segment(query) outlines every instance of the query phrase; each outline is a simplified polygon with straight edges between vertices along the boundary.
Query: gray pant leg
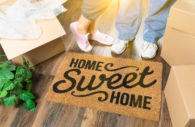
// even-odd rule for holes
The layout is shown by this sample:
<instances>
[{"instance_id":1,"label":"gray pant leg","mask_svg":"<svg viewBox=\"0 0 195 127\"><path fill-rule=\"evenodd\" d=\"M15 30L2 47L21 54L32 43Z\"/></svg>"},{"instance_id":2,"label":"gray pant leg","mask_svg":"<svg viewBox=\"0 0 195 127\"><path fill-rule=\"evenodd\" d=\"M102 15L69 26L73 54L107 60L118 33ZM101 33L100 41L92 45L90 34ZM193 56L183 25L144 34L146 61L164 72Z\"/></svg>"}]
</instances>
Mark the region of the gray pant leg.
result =
<instances>
[{"instance_id":1,"label":"gray pant leg","mask_svg":"<svg viewBox=\"0 0 195 127\"><path fill-rule=\"evenodd\" d=\"M118 13L116 21L116 26L118 33L118 38L121 40L127 40L129 41L134 39L140 26L142 18L142 1L144 0L120 0L120 4Z\"/></svg>"},{"instance_id":2,"label":"gray pant leg","mask_svg":"<svg viewBox=\"0 0 195 127\"><path fill-rule=\"evenodd\" d=\"M110 4L111 2L111 0L84 0L83 3L82 9L82 13L84 17L90 20L94 20L98 17L103 14Z\"/></svg>"}]
</instances>

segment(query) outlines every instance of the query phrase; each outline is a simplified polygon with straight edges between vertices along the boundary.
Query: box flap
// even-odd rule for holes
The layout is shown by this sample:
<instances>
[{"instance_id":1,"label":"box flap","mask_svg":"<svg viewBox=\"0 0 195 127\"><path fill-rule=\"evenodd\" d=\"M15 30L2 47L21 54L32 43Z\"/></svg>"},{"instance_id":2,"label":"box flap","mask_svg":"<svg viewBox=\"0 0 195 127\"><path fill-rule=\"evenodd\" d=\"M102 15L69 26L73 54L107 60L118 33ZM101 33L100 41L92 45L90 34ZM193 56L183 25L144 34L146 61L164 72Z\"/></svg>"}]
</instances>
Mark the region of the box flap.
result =
<instances>
[{"instance_id":1,"label":"box flap","mask_svg":"<svg viewBox=\"0 0 195 127\"><path fill-rule=\"evenodd\" d=\"M194 30L195 26L195 1L193 0L180 0L182 1L178 1L172 6L169 17L168 16L168 21L167 25L176 29L190 34L195 35L195 28Z\"/></svg>"},{"instance_id":2,"label":"box flap","mask_svg":"<svg viewBox=\"0 0 195 127\"><path fill-rule=\"evenodd\" d=\"M9 60L14 58L25 53L30 51L45 44L62 36L65 35L65 32L63 28L57 18L53 18L55 19L43 20L36 21L38 22L37 23L41 28L42 29L42 33L41 37L37 39L27 40L22 40L2 39L1 38L0 43L2 47L3 48L6 55ZM67 0L60 0L61 2L62 3L66 1Z\"/></svg>"},{"instance_id":3,"label":"box flap","mask_svg":"<svg viewBox=\"0 0 195 127\"><path fill-rule=\"evenodd\" d=\"M178 83L178 86L184 102L184 104L186 108L188 114L190 118L191 118L195 119L195 103L194 99L195 95L195 65L190 65L188 66L174 66L173 69L176 79Z\"/></svg>"},{"instance_id":4,"label":"box flap","mask_svg":"<svg viewBox=\"0 0 195 127\"><path fill-rule=\"evenodd\" d=\"M65 32L63 28L59 22L57 18L53 18L55 19L47 20L42 20L38 22L38 24L41 28L43 33L39 39L25 40L20 40L2 39L0 41L1 45L4 50L4 51L6 55L9 60L14 58L25 53L43 45L64 35L65 35Z\"/></svg>"}]
</instances>

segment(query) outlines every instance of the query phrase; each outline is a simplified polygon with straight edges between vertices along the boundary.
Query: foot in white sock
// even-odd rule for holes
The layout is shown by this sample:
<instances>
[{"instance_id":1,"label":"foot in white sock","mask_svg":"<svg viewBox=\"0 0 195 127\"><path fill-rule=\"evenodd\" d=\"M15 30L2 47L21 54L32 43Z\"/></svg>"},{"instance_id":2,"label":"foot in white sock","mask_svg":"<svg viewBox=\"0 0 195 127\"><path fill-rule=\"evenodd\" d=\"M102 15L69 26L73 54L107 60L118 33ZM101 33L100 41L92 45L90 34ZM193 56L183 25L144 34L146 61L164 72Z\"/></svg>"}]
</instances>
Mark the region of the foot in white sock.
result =
<instances>
[{"instance_id":1,"label":"foot in white sock","mask_svg":"<svg viewBox=\"0 0 195 127\"><path fill-rule=\"evenodd\" d=\"M144 58L147 59L151 59L155 57L158 49L158 47L156 43L146 42L145 40L144 44L141 55L143 59Z\"/></svg>"},{"instance_id":2,"label":"foot in white sock","mask_svg":"<svg viewBox=\"0 0 195 127\"><path fill-rule=\"evenodd\" d=\"M130 41L123 40L115 39L111 48L111 51L116 54L120 54L124 52L128 45L128 42Z\"/></svg>"}]
</instances>

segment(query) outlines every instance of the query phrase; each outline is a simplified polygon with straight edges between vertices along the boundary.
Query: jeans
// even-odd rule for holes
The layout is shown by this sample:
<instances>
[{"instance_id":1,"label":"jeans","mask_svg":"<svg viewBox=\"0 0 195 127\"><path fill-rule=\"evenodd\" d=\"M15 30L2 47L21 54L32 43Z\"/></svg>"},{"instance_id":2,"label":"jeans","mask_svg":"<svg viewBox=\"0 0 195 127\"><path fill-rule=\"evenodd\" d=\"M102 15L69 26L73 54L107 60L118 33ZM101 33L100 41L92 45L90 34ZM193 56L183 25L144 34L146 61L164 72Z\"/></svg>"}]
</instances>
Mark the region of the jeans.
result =
<instances>
[{"instance_id":1,"label":"jeans","mask_svg":"<svg viewBox=\"0 0 195 127\"><path fill-rule=\"evenodd\" d=\"M164 35L167 19L171 5L173 4L175 0L149 0L149 7L147 16L145 19L144 23L143 39L148 42L155 43L157 42L159 38L160 38ZM116 27L118 31L119 36L118 38L122 40L132 40L134 39L142 21L142 9L143 7L142 2L144 1L140 0L120 0L120 4L117 18L116 23Z\"/></svg>"},{"instance_id":2,"label":"jeans","mask_svg":"<svg viewBox=\"0 0 195 127\"><path fill-rule=\"evenodd\" d=\"M135 38L136 34L139 29L142 19L142 10L143 6L142 4L143 0L119 0L119 9L117 18L116 23L116 27L118 31L118 38L122 40L132 40ZM176 1L174 0L149 0L149 8L147 17L145 19L145 24L143 33L143 37L145 41L153 43L157 42L159 38L160 38L164 35L167 19L171 5ZM84 0L83 4L82 11L83 16L90 20L94 20L105 12L105 11L110 4L112 0Z\"/></svg>"}]
</instances>

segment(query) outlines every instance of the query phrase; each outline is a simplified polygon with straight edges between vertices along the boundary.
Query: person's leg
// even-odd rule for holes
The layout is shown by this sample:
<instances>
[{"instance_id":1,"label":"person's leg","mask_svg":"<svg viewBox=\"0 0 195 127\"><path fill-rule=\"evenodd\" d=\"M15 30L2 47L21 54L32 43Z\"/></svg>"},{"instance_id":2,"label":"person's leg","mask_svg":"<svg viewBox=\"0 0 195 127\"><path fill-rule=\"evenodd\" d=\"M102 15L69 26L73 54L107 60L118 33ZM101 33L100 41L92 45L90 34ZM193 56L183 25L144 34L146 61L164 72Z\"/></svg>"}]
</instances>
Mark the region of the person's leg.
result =
<instances>
[{"instance_id":1,"label":"person's leg","mask_svg":"<svg viewBox=\"0 0 195 127\"><path fill-rule=\"evenodd\" d=\"M81 15L78 21L76 22L78 22L77 25L77 29L79 33L83 34L87 34L89 30L89 27L92 22L93 21L86 18L82 15ZM95 21L95 20L94 19L94 21Z\"/></svg>"},{"instance_id":2,"label":"person's leg","mask_svg":"<svg viewBox=\"0 0 195 127\"><path fill-rule=\"evenodd\" d=\"M111 49L113 53L120 54L126 49L128 42L134 40L134 39L139 28L141 23L142 17L142 0L120 0L120 4L118 13L116 21L116 26L118 33L118 39L116 39Z\"/></svg>"},{"instance_id":3,"label":"person's leg","mask_svg":"<svg viewBox=\"0 0 195 127\"><path fill-rule=\"evenodd\" d=\"M83 3L82 10L82 14L79 19L79 20L70 24L70 27L73 34L79 47L82 51L88 52L91 51L92 47L89 42L89 38L93 38L92 39L100 42L109 41L111 40L112 41L112 38L104 34L99 32L95 32L95 23L98 16L102 15L109 5L111 1L112 0L84 0ZM90 33L90 37L89 35ZM109 38L110 40L108 40Z\"/></svg>"},{"instance_id":4,"label":"person's leg","mask_svg":"<svg viewBox=\"0 0 195 127\"><path fill-rule=\"evenodd\" d=\"M167 21L167 16L168 18L170 8L172 4L173 4L175 0L149 0L149 7L148 14L145 20L145 25L143 33L144 45L141 55L144 58L150 59L154 57L155 57L156 53L158 49L158 47L156 44L156 43L164 34Z\"/></svg>"},{"instance_id":5,"label":"person's leg","mask_svg":"<svg viewBox=\"0 0 195 127\"><path fill-rule=\"evenodd\" d=\"M145 23L143 35L144 40L148 42L155 43L157 42L159 38L161 38L164 34L167 21L167 16L168 18L170 8L172 4L173 4L175 0L149 0L149 8L147 17L145 19Z\"/></svg>"},{"instance_id":6,"label":"person's leg","mask_svg":"<svg viewBox=\"0 0 195 127\"><path fill-rule=\"evenodd\" d=\"M139 28L141 23L142 17L142 0L120 0L120 4L118 13L116 21L116 26L118 33L118 38L121 40L126 40L130 41L134 39Z\"/></svg>"},{"instance_id":7,"label":"person's leg","mask_svg":"<svg viewBox=\"0 0 195 127\"><path fill-rule=\"evenodd\" d=\"M96 19L105 12L105 11L110 4L111 0L84 0L83 3L82 10L82 14L79 20L78 19L78 23L77 27L79 31L79 32L84 34L89 33L94 34L95 32L95 27Z\"/></svg>"}]
</instances>

